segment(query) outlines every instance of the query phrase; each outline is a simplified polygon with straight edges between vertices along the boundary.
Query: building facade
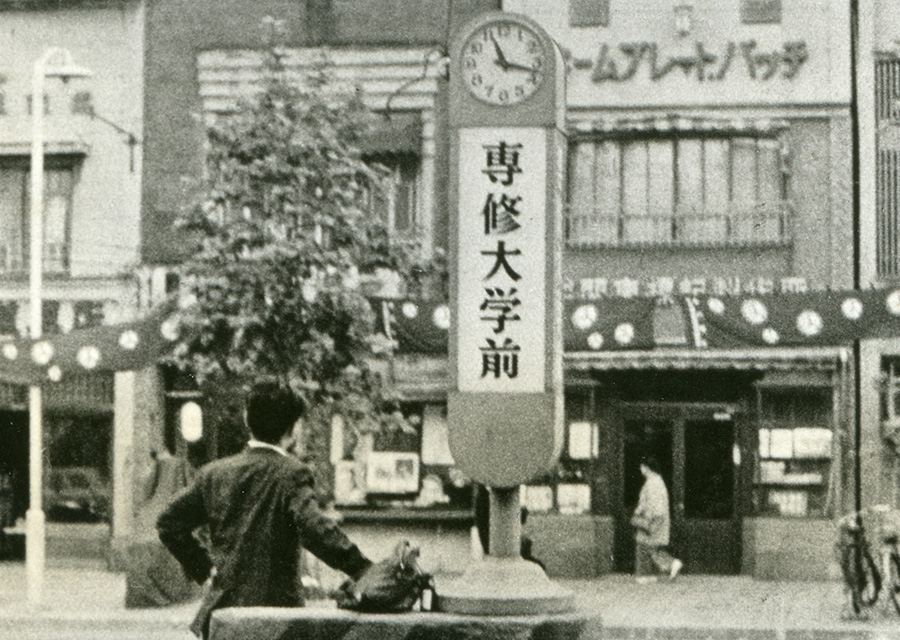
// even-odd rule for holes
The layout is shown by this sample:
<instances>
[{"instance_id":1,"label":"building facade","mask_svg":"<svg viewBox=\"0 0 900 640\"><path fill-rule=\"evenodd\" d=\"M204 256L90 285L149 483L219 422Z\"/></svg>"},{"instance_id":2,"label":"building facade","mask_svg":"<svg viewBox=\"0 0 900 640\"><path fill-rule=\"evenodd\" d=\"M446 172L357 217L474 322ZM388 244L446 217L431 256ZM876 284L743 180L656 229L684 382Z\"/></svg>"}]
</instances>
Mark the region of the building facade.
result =
<instances>
[{"instance_id":1,"label":"building facade","mask_svg":"<svg viewBox=\"0 0 900 640\"><path fill-rule=\"evenodd\" d=\"M47 337L130 319L136 314L139 300L135 269L140 259L141 139L143 56L143 2L128 0L91 2L0 2L0 225L0 334L5 338L29 335L29 155L32 137L31 112L37 103L44 112L43 332ZM113 373L92 373L86 366L79 372L68 372L45 392L44 442L48 453L44 486L45 509L51 522L82 516L109 520L114 502L123 496L113 494L113 480L127 462L114 456L116 386ZM23 517L28 504L28 426L26 386L5 379L0 386L0 466L14 478L16 517ZM62 81L52 72L71 60L90 71L90 77ZM32 93L32 71L41 57L46 61L45 95L36 101ZM90 513L71 513L71 500L90 508Z\"/></svg>"},{"instance_id":2,"label":"building facade","mask_svg":"<svg viewBox=\"0 0 900 640\"><path fill-rule=\"evenodd\" d=\"M761 577L824 577L831 574L832 517L847 508L846 461L852 454L845 432L851 415L846 348L697 348L671 299L688 296L751 296L853 287L852 143L849 12L841 3L795 2L664 3L651 0L624 5L600 0L571 1L566 12L525 1L504 3L504 9L532 16L555 37L569 57L568 92L569 154L567 237L563 266L570 294L613 306L638 297L651 297L655 348L604 353L566 352L567 416L569 445L578 431L592 429L600 447L582 461L585 510L598 523L595 543L617 571L631 568L633 552L628 517L641 483L637 467L641 455L651 453L660 459L673 501L673 547L694 572L749 573Z\"/></svg>"},{"instance_id":3,"label":"building facade","mask_svg":"<svg viewBox=\"0 0 900 640\"><path fill-rule=\"evenodd\" d=\"M172 227L178 209L188 199L191 180L202 175L207 124L232 113L239 100L253 94L263 73L263 52L274 44L282 48L287 74L300 73L324 61L340 87L360 87L369 107L378 114L380 123L362 145L367 156L392 170L390 191L385 201L373 202L373 215L383 215L397 235L420 233L428 245L446 246L449 144L446 122L446 54L448 37L464 22L483 11L499 9L499 2L430 0L416 3L416 11L398 0L368 0L364 2L298 2L291 0L196 2L192 0L158 0L147 4L145 42L144 120L145 136L141 231L143 263L164 282L166 269L183 259L188 248ZM425 474L415 473L400 492L386 478L384 488L370 487L380 500L353 497L342 504L345 526L373 558L389 554L399 533L433 549L427 555L434 570L461 568L468 557L471 501L460 508L435 511L386 508L387 503L413 503ZM154 381L162 419L150 430L135 429L133 448L135 459L147 459L153 451L186 452L178 427L183 404L202 400L175 376L146 372ZM372 462L396 463L390 447L399 446L407 464L419 465L419 436L398 442L371 442ZM351 451L342 451L340 421L336 419L333 461L338 484L359 476ZM417 389L409 411L423 412ZM452 465L441 459L439 469L447 478ZM442 381L436 397L444 401L446 381ZM120 546L139 533L135 531L123 537ZM382 293L392 293L388 283Z\"/></svg>"},{"instance_id":4,"label":"building facade","mask_svg":"<svg viewBox=\"0 0 900 640\"><path fill-rule=\"evenodd\" d=\"M900 167L898 163L900 124L900 63L897 35L900 24L900 9L888 2L864 3L860 13L859 42L856 53L859 104L860 188L860 249L859 274L861 287L890 288L898 283L898 238L896 234L900 211ZM863 500L871 504L882 503L897 505L900 501L900 461L898 457L897 386L896 377L900 343L894 338L862 341L860 356L860 407L862 431L860 457Z\"/></svg>"},{"instance_id":5,"label":"building facade","mask_svg":"<svg viewBox=\"0 0 900 640\"><path fill-rule=\"evenodd\" d=\"M89 89L48 86L48 157L48 170L70 213L46 237L65 239L47 286L58 326L81 326L85 299L101 310L84 316L107 322L167 288L167 269L184 257L187 247L175 237L171 222L203 167L204 123L228 115L261 75L261 49L275 41L285 49L287 69L297 73L325 55L339 81L359 87L384 123L366 144L366 153L393 169L394 189L379 209L397 234L416 233L445 249L449 222L448 42L457 28L479 13L500 9L524 14L541 24L559 44L566 60L568 157L563 272L565 283L565 439L559 468L523 488L535 553L555 576L586 577L633 568L633 542L628 520L640 487L638 460L649 453L660 459L673 501L673 546L691 572L820 579L837 576L832 554L835 518L853 509L858 487L864 505L899 502L897 438L900 341L891 337L810 342L769 339L749 344L698 319L735 304L751 326L775 311L756 303L799 295L897 286L898 268L900 61L895 40L900 13L886 2L861 4L854 62L850 6L816 0L638 1L572 0L558 6L536 0L423 2L415 15L397 1L333 2L155 0L146 4L113 0L42 10L9 3L3 13L17 62L2 70L0 125L0 161L5 169L1 296L7 333L24 329L26 290L20 253L8 247L25 201L12 194L27 152L27 73L43 43L68 46L79 62L96 70ZM380 309L384 327L401 345L389 368L418 432L352 443L336 418L331 443L335 501L351 531L363 536L372 554L386 553L399 531L434 549L432 570L460 570L469 555L472 488L455 468L447 440L447 307L440 301L402 301L386 288ZM144 463L166 448L185 451L177 429L182 404L203 400L156 368L106 378L101 413L110 457L94 463L119 490L113 506L113 545L125 548L134 537ZM56 90L115 124L55 110ZM4 411L13 426L25 419L21 387L9 386ZM860 191L854 192L854 132L858 122ZM146 283L118 275L140 262ZM806 336L820 333L809 317L794 328ZM104 241L96 230L116 230Z\"/></svg>"}]
</instances>

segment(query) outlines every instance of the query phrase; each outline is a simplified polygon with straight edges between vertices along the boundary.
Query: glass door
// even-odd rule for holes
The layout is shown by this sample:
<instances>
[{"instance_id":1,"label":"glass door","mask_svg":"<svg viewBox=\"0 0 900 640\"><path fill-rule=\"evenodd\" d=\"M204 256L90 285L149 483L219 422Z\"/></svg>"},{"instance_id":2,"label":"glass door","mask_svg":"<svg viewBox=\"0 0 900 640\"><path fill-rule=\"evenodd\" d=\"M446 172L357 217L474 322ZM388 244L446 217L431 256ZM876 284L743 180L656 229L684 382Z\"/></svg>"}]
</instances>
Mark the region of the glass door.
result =
<instances>
[{"instance_id":1,"label":"glass door","mask_svg":"<svg viewBox=\"0 0 900 640\"><path fill-rule=\"evenodd\" d=\"M736 449L735 426L733 420L700 420L686 419L680 422L676 431L676 470L672 493L672 551L685 562L686 570L693 573L736 574L740 567L740 522L737 513L739 454Z\"/></svg>"},{"instance_id":2,"label":"glass door","mask_svg":"<svg viewBox=\"0 0 900 640\"><path fill-rule=\"evenodd\" d=\"M634 537L630 522L644 480L639 469L641 457L649 454L657 458L661 467L661 474L669 491L671 515L670 551L685 562L685 573L736 574L740 571L741 551L741 525L739 505L740 455L737 446L737 431L732 411L717 413L706 406L681 405L669 406L660 405L629 407L622 420L621 499L617 512L615 551L616 570L623 572L634 572Z\"/></svg>"}]
</instances>

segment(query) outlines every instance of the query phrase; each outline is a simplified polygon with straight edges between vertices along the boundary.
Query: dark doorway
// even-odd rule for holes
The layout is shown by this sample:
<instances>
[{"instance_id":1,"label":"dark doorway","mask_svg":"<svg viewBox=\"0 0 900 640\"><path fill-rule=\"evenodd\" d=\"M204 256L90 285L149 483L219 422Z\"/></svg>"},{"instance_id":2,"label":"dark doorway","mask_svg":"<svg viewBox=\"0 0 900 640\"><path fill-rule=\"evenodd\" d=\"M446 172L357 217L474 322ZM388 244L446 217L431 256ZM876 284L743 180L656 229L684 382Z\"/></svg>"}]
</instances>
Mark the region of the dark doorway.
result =
<instances>
[{"instance_id":1,"label":"dark doorway","mask_svg":"<svg viewBox=\"0 0 900 640\"><path fill-rule=\"evenodd\" d=\"M13 485L13 513L16 518L24 517L29 502L28 472L29 452L28 413L23 411L0 411L0 471L11 473Z\"/></svg>"},{"instance_id":2,"label":"dark doorway","mask_svg":"<svg viewBox=\"0 0 900 640\"><path fill-rule=\"evenodd\" d=\"M700 420L688 420L683 423L683 483L676 483L675 500L673 511L673 547L693 573L737 574L740 566L740 531L736 500L737 492L734 454L735 440L734 422L729 419L720 421Z\"/></svg>"}]
</instances>

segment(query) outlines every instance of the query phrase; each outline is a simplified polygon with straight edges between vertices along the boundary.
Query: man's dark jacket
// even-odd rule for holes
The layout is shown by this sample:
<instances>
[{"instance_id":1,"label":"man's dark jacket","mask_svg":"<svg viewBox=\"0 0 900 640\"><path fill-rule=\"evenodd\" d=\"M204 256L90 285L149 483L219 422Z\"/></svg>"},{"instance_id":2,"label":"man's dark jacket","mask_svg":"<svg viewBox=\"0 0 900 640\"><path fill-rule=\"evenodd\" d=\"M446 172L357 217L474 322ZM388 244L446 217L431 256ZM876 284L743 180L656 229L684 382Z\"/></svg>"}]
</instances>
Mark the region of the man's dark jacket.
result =
<instances>
[{"instance_id":1,"label":"man's dark jacket","mask_svg":"<svg viewBox=\"0 0 900 640\"><path fill-rule=\"evenodd\" d=\"M312 473L309 468L295 459L270 448L248 447L242 453L216 461L202 468L191 485L178 494L159 516L157 526L160 539L195 582L204 583L215 566L217 574L191 629L205 635L211 610L231 606L302 606L304 602L299 572L300 553L304 547L330 566L356 579L372 564L329 517L324 515L317 506ZM208 525L209 553L193 533L203 525Z\"/></svg>"}]
</instances>

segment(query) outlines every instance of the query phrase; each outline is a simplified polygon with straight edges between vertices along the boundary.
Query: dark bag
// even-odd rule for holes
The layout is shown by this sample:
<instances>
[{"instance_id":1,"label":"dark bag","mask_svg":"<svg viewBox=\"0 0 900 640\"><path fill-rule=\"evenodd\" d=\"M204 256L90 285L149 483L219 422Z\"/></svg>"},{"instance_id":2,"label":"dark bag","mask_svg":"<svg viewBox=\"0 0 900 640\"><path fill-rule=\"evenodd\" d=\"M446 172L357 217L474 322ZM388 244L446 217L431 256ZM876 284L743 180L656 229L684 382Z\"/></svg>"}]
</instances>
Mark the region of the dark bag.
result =
<instances>
[{"instance_id":1,"label":"dark bag","mask_svg":"<svg viewBox=\"0 0 900 640\"><path fill-rule=\"evenodd\" d=\"M368 613L394 613L411 611L426 589L433 589L433 577L423 572L418 564L419 548L410 546L409 541L403 540L397 546L391 556L373 565L356 581L348 580L341 585L338 596L338 607Z\"/></svg>"}]
</instances>

